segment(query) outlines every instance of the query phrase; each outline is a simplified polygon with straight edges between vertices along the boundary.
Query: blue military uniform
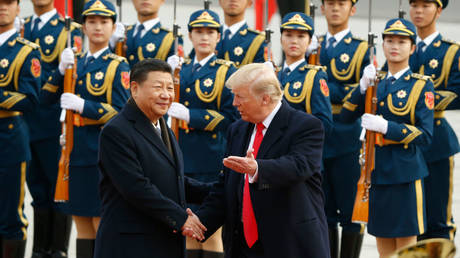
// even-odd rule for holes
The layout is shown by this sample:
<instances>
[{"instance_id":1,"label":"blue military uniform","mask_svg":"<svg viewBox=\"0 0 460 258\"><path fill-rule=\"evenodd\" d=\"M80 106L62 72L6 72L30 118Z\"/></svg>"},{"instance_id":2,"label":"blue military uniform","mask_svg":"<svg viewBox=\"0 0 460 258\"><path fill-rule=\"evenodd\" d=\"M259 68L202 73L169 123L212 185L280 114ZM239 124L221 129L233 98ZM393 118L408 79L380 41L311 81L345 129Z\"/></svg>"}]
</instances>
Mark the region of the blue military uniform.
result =
<instances>
[{"instance_id":1,"label":"blue military uniform","mask_svg":"<svg viewBox=\"0 0 460 258\"><path fill-rule=\"evenodd\" d=\"M221 35L221 39L216 46L217 56L219 58L227 60L234 62L237 67L247 64L254 63L261 63L266 61L265 50L266 49L265 34L261 32L255 30L249 29L247 24L245 22L231 38L225 35L229 32L224 31Z\"/></svg>"},{"instance_id":2,"label":"blue military uniform","mask_svg":"<svg viewBox=\"0 0 460 258\"><path fill-rule=\"evenodd\" d=\"M170 31L162 27L160 22L158 21L150 30L146 31L144 35L137 35L139 29L139 25L134 25L128 26L126 35L127 37L126 43L127 49L126 54L130 67L146 58L153 58L165 60L170 56L175 54L174 51L174 41L173 32ZM182 37L179 37L179 45L182 46L183 42Z\"/></svg>"},{"instance_id":3,"label":"blue military uniform","mask_svg":"<svg viewBox=\"0 0 460 258\"><path fill-rule=\"evenodd\" d=\"M40 257L40 253L67 253L68 240L71 229L71 218L59 212L62 207L62 203L54 203L55 186L57 177L59 156L60 152L59 137L62 129L59 120L60 106L56 103L52 105L42 104L32 112L25 114L30 132L30 144L32 159L29 165L27 180L28 188L33 198L34 216L34 244L32 257ZM29 40L41 46L40 50L42 65L41 87L45 84L52 72L58 67L60 54L66 46L68 33L65 29L65 21L55 9L38 17L30 16L25 19L24 28L24 37ZM80 25L72 22L71 27L71 44L79 50L82 44Z\"/></svg>"},{"instance_id":4,"label":"blue military uniform","mask_svg":"<svg viewBox=\"0 0 460 258\"><path fill-rule=\"evenodd\" d=\"M381 116L388 121L388 128L385 135L378 134L375 152L375 167L371 177L372 186L370 190L368 232L373 235L379 237L391 238L413 236L424 233L426 226L423 189L423 178L428 175L428 169L424 160L422 149L431 143L433 132L433 119L434 99L433 84L429 77L414 73L407 67L393 76L381 73L379 77L380 81L377 87L377 110L376 114ZM346 121L354 121L364 113L364 104L365 94L361 94L360 90L356 90L348 101L344 104L340 118ZM383 35L397 35L408 36L415 39L415 26L408 21L403 19L393 19L388 22Z\"/></svg>"},{"instance_id":5,"label":"blue military uniform","mask_svg":"<svg viewBox=\"0 0 460 258\"><path fill-rule=\"evenodd\" d=\"M5 246L5 240L26 240L26 228L28 224L23 212L23 205L25 190L25 183L27 164L31 158L29 143L29 132L23 114L33 111L38 105L38 93L40 85L41 68L39 46L21 38L14 28L0 35L8 38L0 47L0 148L2 152L0 156L0 206L2 210L0 214L0 236L3 240Z\"/></svg>"},{"instance_id":6,"label":"blue military uniform","mask_svg":"<svg viewBox=\"0 0 460 258\"><path fill-rule=\"evenodd\" d=\"M180 102L190 110L190 121L187 126L182 126L179 135L179 143L184 155L184 172L190 176L203 181L217 181L218 173L222 168L222 161L224 154L226 144L225 133L229 125L238 118L237 110L232 106L233 96L230 90L225 87L225 82L236 69L232 62L219 59L213 54L208 60L199 70L193 67L199 62L194 62L190 59L185 62L180 73L180 81L181 87L180 98ZM220 29L219 17L213 12L209 10L201 10L193 13L190 18L189 27L189 31L196 27L208 27Z\"/></svg>"},{"instance_id":7,"label":"blue military uniform","mask_svg":"<svg viewBox=\"0 0 460 258\"><path fill-rule=\"evenodd\" d=\"M412 70L431 77L434 82L435 93L434 124L433 140L431 146L424 151L425 159L430 172L428 177L425 179L427 210L427 221L428 225L427 232L419 238L421 239L432 238L445 238L453 240L456 229L452 215L452 195L453 183L454 155L460 151L459 143L455 133L444 116L444 110L460 108L460 100L457 95L460 94L460 58L459 43L448 40L438 34L428 46L420 39L417 40L417 48L410 60L410 65ZM447 6L448 1L434 1L444 8Z\"/></svg>"},{"instance_id":8,"label":"blue military uniform","mask_svg":"<svg viewBox=\"0 0 460 258\"><path fill-rule=\"evenodd\" d=\"M284 90L284 97L292 107L306 112L315 116L321 120L325 129L326 136L332 129L332 114L331 105L329 97L329 89L327 85L327 75L323 67L307 64L305 59L296 62L300 62L291 72L286 63L278 74L278 78ZM284 29L307 31L310 35L314 35L314 29L313 20L305 14L296 12L292 12L283 17L281 27L281 34Z\"/></svg>"},{"instance_id":9,"label":"blue military uniform","mask_svg":"<svg viewBox=\"0 0 460 258\"><path fill-rule=\"evenodd\" d=\"M82 114L74 113L74 143L70 158L69 178L69 207L65 212L74 215L92 217L100 216L100 202L98 191L99 172L97 167L98 147L99 134L104 124L117 114L126 102L129 96L129 66L125 58L112 54L108 48L102 50L99 56L94 57L94 52L89 58L88 53L77 55L77 76L75 88L75 94L85 100ZM40 98L44 103L57 103L63 90L62 86L64 77L57 69L42 88ZM113 4L104 0L89 1L85 6L83 16L96 15L113 17L115 13Z\"/></svg>"},{"instance_id":10,"label":"blue military uniform","mask_svg":"<svg viewBox=\"0 0 460 258\"><path fill-rule=\"evenodd\" d=\"M320 55L320 61L321 65L326 66L328 79L327 84L330 91L330 97L334 122L332 131L325 140L324 161L324 179L323 188L325 192L326 200L326 213L330 228L337 228L337 223L340 223L344 232L363 232L363 226L351 223L351 218L356 189L356 184L359 178L360 168L358 161L359 151L360 147L359 136L361 129L358 121L351 124L345 124L336 120L344 102L348 99L359 83L363 69L369 64L369 55L367 42L353 36L349 31L339 42L326 44L329 38L325 36L319 38L322 49Z\"/></svg>"}]
</instances>

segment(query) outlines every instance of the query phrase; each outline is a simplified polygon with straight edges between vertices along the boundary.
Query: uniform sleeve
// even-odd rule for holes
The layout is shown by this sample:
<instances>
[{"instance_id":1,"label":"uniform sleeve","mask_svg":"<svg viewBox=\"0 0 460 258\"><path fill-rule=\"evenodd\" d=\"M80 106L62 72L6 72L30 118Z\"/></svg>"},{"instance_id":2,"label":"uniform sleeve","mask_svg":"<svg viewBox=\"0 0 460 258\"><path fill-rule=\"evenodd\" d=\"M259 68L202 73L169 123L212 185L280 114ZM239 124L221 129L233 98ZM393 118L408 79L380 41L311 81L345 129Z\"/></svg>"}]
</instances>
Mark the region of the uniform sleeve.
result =
<instances>
[{"instance_id":1,"label":"uniform sleeve","mask_svg":"<svg viewBox=\"0 0 460 258\"><path fill-rule=\"evenodd\" d=\"M64 76L60 74L59 69L55 69L52 73L47 82L43 86L40 90L39 96L40 100L40 103L47 104L53 104L58 102L60 96L63 92L63 87L60 85L63 85L64 80Z\"/></svg>"},{"instance_id":2,"label":"uniform sleeve","mask_svg":"<svg viewBox=\"0 0 460 258\"><path fill-rule=\"evenodd\" d=\"M312 90L312 94L310 102L311 102L311 111L313 115L321 120L323 124L325 131L325 135L328 135L330 131L332 131L333 124L332 111L329 95L330 92L327 83L327 77L326 73L322 71L318 71L315 78L314 86Z\"/></svg>"},{"instance_id":3,"label":"uniform sleeve","mask_svg":"<svg viewBox=\"0 0 460 258\"><path fill-rule=\"evenodd\" d=\"M338 121L345 123L352 123L362 116L364 112L365 102L365 94L361 94L359 88L355 88L351 94L350 98L344 103L339 116Z\"/></svg>"},{"instance_id":4,"label":"uniform sleeve","mask_svg":"<svg viewBox=\"0 0 460 258\"><path fill-rule=\"evenodd\" d=\"M191 108L190 111L190 121L189 125L191 128L203 130L208 131L220 131L225 132L230 124L234 122L238 117L237 111L233 105L233 95L230 90L224 86L222 90L220 109L218 110L209 109ZM235 67L231 66L227 72L226 80L236 71Z\"/></svg>"},{"instance_id":5,"label":"uniform sleeve","mask_svg":"<svg viewBox=\"0 0 460 258\"><path fill-rule=\"evenodd\" d=\"M433 136L433 124L434 116L433 112L434 102L434 87L432 81L427 81L425 86L418 99L415 111L415 125L393 122L395 121L388 121L388 130L384 138L390 140L395 141L405 145L414 144L422 146L426 146L430 144Z\"/></svg>"},{"instance_id":6,"label":"uniform sleeve","mask_svg":"<svg viewBox=\"0 0 460 258\"><path fill-rule=\"evenodd\" d=\"M10 91L0 88L0 109L2 110L26 112L33 110L39 103L38 95L41 82L41 73L40 54L38 50L33 50L26 58L21 68L18 80L17 91Z\"/></svg>"},{"instance_id":7,"label":"uniform sleeve","mask_svg":"<svg viewBox=\"0 0 460 258\"><path fill-rule=\"evenodd\" d=\"M108 121L120 111L128 99L129 97L129 67L127 63L121 62L118 66L112 86L112 90L111 103L103 102L98 102L85 99L85 102L83 112L81 115L84 117L96 120L102 124Z\"/></svg>"},{"instance_id":8,"label":"uniform sleeve","mask_svg":"<svg viewBox=\"0 0 460 258\"><path fill-rule=\"evenodd\" d=\"M456 109L460 109L460 98L457 97L460 95L460 50L458 50L453 62L449 76L448 83L447 87L445 89L455 94L456 97L451 99L450 104L449 102L445 108L446 109L451 110ZM435 108L435 110L439 110L439 107L444 107L444 105L440 106L438 104L440 98L435 98L436 103Z\"/></svg>"}]
</instances>

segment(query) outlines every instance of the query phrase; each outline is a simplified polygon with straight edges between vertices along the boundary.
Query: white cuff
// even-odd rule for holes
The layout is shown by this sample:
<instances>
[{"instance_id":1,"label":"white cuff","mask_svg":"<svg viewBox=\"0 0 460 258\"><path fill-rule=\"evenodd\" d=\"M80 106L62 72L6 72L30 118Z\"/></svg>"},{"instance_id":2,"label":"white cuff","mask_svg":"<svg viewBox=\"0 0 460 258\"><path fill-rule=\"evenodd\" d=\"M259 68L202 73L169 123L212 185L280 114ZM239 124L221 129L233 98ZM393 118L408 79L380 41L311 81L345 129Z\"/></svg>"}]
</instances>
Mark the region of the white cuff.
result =
<instances>
[{"instance_id":1,"label":"white cuff","mask_svg":"<svg viewBox=\"0 0 460 258\"><path fill-rule=\"evenodd\" d=\"M256 169L254 174L252 175L254 176L250 176L248 173L248 179L249 183L252 183L250 184L257 182L258 176L258 165L256 161Z\"/></svg>"}]
</instances>

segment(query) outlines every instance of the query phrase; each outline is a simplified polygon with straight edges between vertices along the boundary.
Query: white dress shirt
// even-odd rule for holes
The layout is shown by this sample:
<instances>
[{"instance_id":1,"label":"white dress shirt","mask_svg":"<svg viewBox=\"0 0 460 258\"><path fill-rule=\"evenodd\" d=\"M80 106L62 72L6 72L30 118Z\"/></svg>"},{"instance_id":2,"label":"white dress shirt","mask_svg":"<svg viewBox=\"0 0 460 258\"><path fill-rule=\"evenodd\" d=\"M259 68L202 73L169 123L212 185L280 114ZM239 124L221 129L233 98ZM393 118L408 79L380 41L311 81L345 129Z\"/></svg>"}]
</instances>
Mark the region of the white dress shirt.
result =
<instances>
[{"instance_id":1,"label":"white dress shirt","mask_svg":"<svg viewBox=\"0 0 460 258\"><path fill-rule=\"evenodd\" d=\"M417 44L422 41L426 44L425 45L422 49L423 53L426 49L433 41L439 34L439 31L436 31L424 39L423 40L418 36L417 35L416 44Z\"/></svg>"},{"instance_id":2,"label":"white dress shirt","mask_svg":"<svg viewBox=\"0 0 460 258\"><path fill-rule=\"evenodd\" d=\"M16 27L15 29L13 26L13 28L5 32L0 34L0 46L2 46L10 37L16 33L17 33Z\"/></svg>"},{"instance_id":3,"label":"white dress shirt","mask_svg":"<svg viewBox=\"0 0 460 258\"><path fill-rule=\"evenodd\" d=\"M222 38L223 38L226 30L229 29L230 31L229 39L231 39L238 31L245 23L246 25L246 20L243 20L243 21L236 23L230 26L228 26L225 24L224 24L222 32L223 32Z\"/></svg>"},{"instance_id":4,"label":"white dress shirt","mask_svg":"<svg viewBox=\"0 0 460 258\"><path fill-rule=\"evenodd\" d=\"M151 30L154 26L160 22L160 18L158 17L144 22L142 23L144 27L144 28L141 32L141 38L145 35L147 31ZM138 32L139 26L141 23L138 21L137 20L135 30L136 28L135 34L134 32L133 37L135 37L136 36Z\"/></svg>"},{"instance_id":5,"label":"white dress shirt","mask_svg":"<svg viewBox=\"0 0 460 258\"><path fill-rule=\"evenodd\" d=\"M350 28L348 28L344 30L333 35L328 32L326 34L326 48L330 47L329 46L329 39L332 37L334 37L336 41L334 42L333 47L334 47L350 32Z\"/></svg>"},{"instance_id":6,"label":"white dress shirt","mask_svg":"<svg viewBox=\"0 0 460 258\"><path fill-rule=\"evenodd\" d=\"M34 29L35 21L36 18L40 18L40 22L38 24L38 29L40 30L53 16L57 13L56 9L54 9L50 11L45 13L40 16L37 16L35 13L32 17L31 26L31 31Z\"/></svg>"},{"instance_id":7,"label":"white dress shirt","mask_svg":"<svg viewBox=\"0 0 460 258\"><path fill-rule=\"evenodd\" d=\"M290 65L287 65L286 61L285 60L283 67L283 71L287 66L290 70L289 74L297 68L301 63L305 61L305 58L303 58L300 60L295 62Z\"/></svg>"},{"instance_id":8,"label":"white dress shirt","mask_svg":"<svg viewBox=\"0 0 460 258\"><path fill-rule=\"evenodd\" d=\"M388 78L392 76L397 80L411 68L408 65L407 67L401 70L394 75L392 75L390 71L388 71L387 75L387 79Z\"/></svg>"}]
</instances>

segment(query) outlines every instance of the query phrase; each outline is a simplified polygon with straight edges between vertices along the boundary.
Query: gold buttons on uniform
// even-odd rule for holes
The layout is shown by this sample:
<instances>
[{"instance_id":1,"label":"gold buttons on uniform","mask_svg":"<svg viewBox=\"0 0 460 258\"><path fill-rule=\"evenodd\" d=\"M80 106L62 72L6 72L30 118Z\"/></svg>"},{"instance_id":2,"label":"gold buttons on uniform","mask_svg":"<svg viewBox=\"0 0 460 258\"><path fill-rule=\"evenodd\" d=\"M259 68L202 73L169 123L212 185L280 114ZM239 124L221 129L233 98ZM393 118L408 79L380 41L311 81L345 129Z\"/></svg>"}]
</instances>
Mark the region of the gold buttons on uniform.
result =
<instances>
[{"instance_id":1,"label":"gold buttons on uniform","mask_svg":"<svg viewBox=\"0 0 460 258\"><path fill-rule=\"evenodd\" d=\"M437 120L436 123L437 126L441 125L441 120Z\"/></svg>"},{"instance_id":2,"label":"gold buttons on uniform","mask_svg":"<svg viewBox=\"0 0 460 258\"><path fill-rule=\"evenodd\" d=\"M188 129L186 129L185 132L187 134L191 131Z\"/></svg>"},{"instance_id":3,"label":"gold buttons on uniform","mask_svg":"<svg viewBox=\"0 0 460 258\"><path fill-rule=\"evenodd\" d=\"M14 125L13 124L9 124L8 127L10 130L14 128Z\"/></svg>"},{"instance_id":4,"label":"gold buttons on uniform","mask_svg":"<svg viewBox=\"0 0 460 258\"><path fill-rule=\"evenodd\" d=\"M216 133L215 135L214 133L212 136L213 139L216 139L217 137Z\"/></svg>"},{"instance_id":5,"label":"gold buttons on uniform","mask_svg":"<svg viewBox=\"0 0 460 258\"><path fill-rule=\"evenodd\" d=\"M80 79L78 82L79 85L82 85L83 83L82 79L81 81Z\"/></svg>"},{"instance_id":6,"label":"gold buttons on uniform","mask_svg":"<svg viewBox=\"0 0 460 258\"><path fill-rule=\"evenodd\" d=\"M188 93L192 90L189 88L187 88L185 89L186 93Z\"/></svg>"},{"instance_id":7,"label":"gold buttons on uniform","mask_svg":"<svg viewBox=\"0 0 460 258\"><path fill-rule=\"evenodd\" d=\"M349 89L348 85L347 87L346 85L345 90L348 91Z\"/></svg>"},{"instance_id":8,"label":"gold buttons on uniform","mask_svg":"<svg viewBox=\"0 0 460 258\"><path fill-rule=\"evenodd\" d=\"M0 74L0 78L4 78L4 74Z\"/></svg>"},{"instance_id":9,"label":"gold buttons on uniform","mask_svg":"<svg viewBox=\"0 0 460 258\"><path fill-rule=\"evenodd\" d=\"M99 107L98 112L102 114L104 111L101 107L100 109Z\"/></svg>"},{"instance_id":10,"label":"gold buttons on uniform","mask_svg":"<svg viewBox=\"0 0 460 258\"><path fill-rule=\"evenodd\" d=\"M205 120L209 120L210 118L210 116L209 115L205 115L204 118Z\"/></svg>"},{"instance_id":11,"label":"gold buttons on uniform","mask_svg":"<svg viewBox=\"0 0 460 258\"><path fill-rule=\"evenodd\" d=\"M384 107L382 106L384 106L384 102L382 100L380 103L380 106Z\"/></svg>"},{"instance_id":12,"label":"gold buttons on uniform","mask_svg":"<svg viewBox=\"0 0 460 258\"><path fill-rule=\"evenodd\" d=\"M189 106L189 102L187 101L185 101L184 104L185 106Z\"/></svg>"},{"instance_id":13,"label":"gold buttons on uniform","mask_svg":"<svg viewBox=\"0 0 460 258\"><path fill-rule=\"evenodd\" d=\"M400 107L401 106L404 104L401 102L398 103Z\"/></svg>"},{"instance_id":14,"label":"gold buttons on uniform","mask_svg":"<svg viewBox=\"0 0 460 258\"><path fill-rule=\"evenodd\" d=\"M435 97L437 100L441 98L440 97L439 95L435 95L437 96Z\"/></svg>"},{"instance_id":15,"label":"gold buttons on uniform","mask_svg":"<svg viewBox=\"0 0 460 258\"><path fill-rule=\"evenodd\" d=\"M8 92L3 92L4 97L5 96L8 96Z\"/></svg>"},{"instance_id":16,"label":"gold buttons on uniform","mask_svg":"<svg viewBox=\"0 0 460 258\"><path fill-rule=\"evenodd\" d=\"M404 146L404 149L408 149L408 145L406 143Z\"/></svg>"},{"instance_id":17,"label":"gold buttons on uniform","mask_svg":"<svg viewBox=\"0 0 460 258\"><path fill-rule=\"evenodd\" d=\"M132 55L130 55L129 58L130 60L134 60L134 56Z\"/></svg>"},{"instance_id":18,"label":"gold buttons on uniform","mask_svg":"<svg viewBox=\"0 0 460 258\"><path fill-rule=\"evenodd\" d=\"M402 133L405 134L407 134L407 129L403 128L405 129L402 129Z\"/></svg>"},{"instance_id":19,"label":"gold buttons on uniform","mask_svg":"<svg viewBox=\"0 0 460 258\"><path fill-rule=\"evenodd\" d=\"M96 87L100 86L96 83L95 86Z\"/></svg>"},{"instance_id":20,"label":"gold buttons on uniform","mask_svg":"<svg viewBox=\"0 0 460 258\"><path fill-rule=\"evenodd\" d=\"M50 50L48 49L46 49L45 52L47 54L49 54Z\"/></svg>"}]
</instances>

